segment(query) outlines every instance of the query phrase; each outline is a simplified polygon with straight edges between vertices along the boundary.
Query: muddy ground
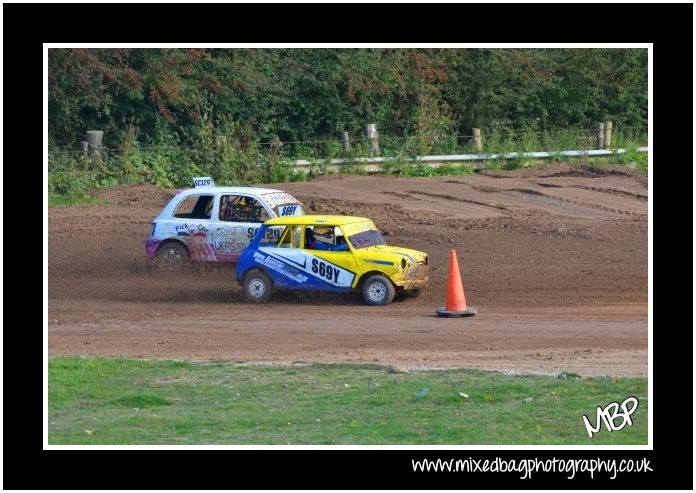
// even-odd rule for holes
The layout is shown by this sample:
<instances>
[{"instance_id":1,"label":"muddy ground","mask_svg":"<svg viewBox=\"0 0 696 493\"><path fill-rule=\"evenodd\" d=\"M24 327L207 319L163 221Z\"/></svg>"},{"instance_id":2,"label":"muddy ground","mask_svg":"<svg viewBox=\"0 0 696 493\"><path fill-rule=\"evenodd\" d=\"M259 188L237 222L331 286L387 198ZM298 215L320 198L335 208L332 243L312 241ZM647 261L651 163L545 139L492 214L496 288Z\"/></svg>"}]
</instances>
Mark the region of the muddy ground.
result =
<instances>
[{"instance_id":1,"label":"muddy ground","mask_svg":"<svg viewBox=\"0 0 696 493\"><path fill-rule=\"evenodd\" d=\"M544 373L573 372L583 375L647 375L648 349L648 196L646 176L625 168L557 166L506 172L482 172L468 177L402 178L375 176L326 176L308 182L271 185L294 194L314 213L328 212L372 217L389 243L428 251L432 268L430 284L419 298L397 301L386 307L367 307L359 296L276 294L268 304L258 306L245 302L230 265L203 265L176 276L157 271L146 257L143 244L151 221L174 193L147 185L120 187L98 193L108 204L51 208L48 212L48 355L94 355L201 360L218 359L249 363L300 364L315 362L363 362L415 369L476 368L516 373ZM435 317L435 309L444 304L449 252L457 251L467 302L479 309L474 318L444 319Z\"/></svg>"}]
</instances>

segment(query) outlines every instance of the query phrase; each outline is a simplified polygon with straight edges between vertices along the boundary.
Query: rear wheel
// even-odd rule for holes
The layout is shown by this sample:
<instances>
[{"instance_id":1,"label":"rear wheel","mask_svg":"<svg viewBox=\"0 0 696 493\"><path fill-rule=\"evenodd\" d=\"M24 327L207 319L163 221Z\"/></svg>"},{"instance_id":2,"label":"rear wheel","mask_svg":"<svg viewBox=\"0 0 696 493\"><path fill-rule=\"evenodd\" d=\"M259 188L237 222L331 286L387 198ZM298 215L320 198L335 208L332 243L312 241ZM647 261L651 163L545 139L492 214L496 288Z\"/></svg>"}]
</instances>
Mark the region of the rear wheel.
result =
<instances>
[{"instance_id":1,"label":"rear wheel","mask_svg":"<svg viewBox=\"0 0 696 493\"><path fill-rule=\"evenodd\" d=\"M362 291L363 297L367 304L375 306L378 305L387 305L394 299L395 291L393 284L384 275L370 275L363 284Z\"/></svg>"},{"instance_id":2,"label":"rear wheel","mask_svg":"<svg viewBox=\"0 0 696 493\"><path fill-rule=\"evenodd\" d=\"M158 265L167 270L176 270L189 263L190 258L187 249L179 243L169 242L160 247L157 253L157 261Z\"/></svg>"},{"instance_id":3,"label":"rear wheel","mask_svg":"<svg viewBox=\"0 0 696 493\"><path fill-rule=\"evenodd\" d=\"M264 272L256 270L257 271L251 271L245 275L243 286L244 286L244 292L247 298L252 301L258 303L267 301L270 297L272 293L272 284L270 278Z\"/></svg>"}]
</instances>

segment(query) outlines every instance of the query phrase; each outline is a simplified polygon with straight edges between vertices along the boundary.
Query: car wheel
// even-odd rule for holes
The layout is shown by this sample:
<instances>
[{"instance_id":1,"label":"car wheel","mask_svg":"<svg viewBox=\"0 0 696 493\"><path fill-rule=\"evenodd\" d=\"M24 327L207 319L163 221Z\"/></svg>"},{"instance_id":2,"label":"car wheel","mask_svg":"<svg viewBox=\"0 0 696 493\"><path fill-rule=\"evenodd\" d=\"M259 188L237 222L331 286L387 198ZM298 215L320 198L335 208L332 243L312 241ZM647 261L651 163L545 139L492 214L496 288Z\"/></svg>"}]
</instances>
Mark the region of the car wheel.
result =
<instances>
[{"instance_id":1,"label":"car wheel","mask_svg":"<svg viewBox=\"0 0 696 493\"><path fill-rule=\"evenodd\" d=\"M251 271L245 275L244 282L244 292L247 298L252 301L258 303L267 301L270 297L272 293L272 284L270 279L263 271Z\"/></svg>"},{"instance_id":2,"label":"car wheel","mask_svg":"<svg viewBox=\"0 0 696 493\"><path fill-rule=\"evenodd\" d=\"M362 287L362 291L363 297L367 304L372 305L388 305L393 300L395 293L395 289L391 282L384 275L372 275L365 280Z\"/></svg>"},{"instance_id":3,"label":"car wheel","mask_svg":"<svg viewBox=\"0 0 696 493\"><path fill-rule=\"evenodd\" d=\"M174 242L170 242L161 246L157 253L157 261L160 266L168 270L177 270L189 262L190 258L187 249L179 243Z\"/></svg>"}]
</instances>

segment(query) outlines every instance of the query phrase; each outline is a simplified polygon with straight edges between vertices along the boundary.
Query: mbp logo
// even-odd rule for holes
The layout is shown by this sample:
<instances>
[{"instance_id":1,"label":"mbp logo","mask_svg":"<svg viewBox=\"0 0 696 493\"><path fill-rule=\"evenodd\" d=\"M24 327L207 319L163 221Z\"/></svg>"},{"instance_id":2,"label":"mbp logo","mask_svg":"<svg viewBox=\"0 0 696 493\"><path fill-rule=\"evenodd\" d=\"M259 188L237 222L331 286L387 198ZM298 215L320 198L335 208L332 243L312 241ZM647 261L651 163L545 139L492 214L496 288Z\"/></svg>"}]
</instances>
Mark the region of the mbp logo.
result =
<instances>
[{"instance_id":1,"label":"mbp logo","mask_svg":"<svg viewBox=\"0 0 696 493\"><path fill-rule=\"evenodd\" d=\"M596 412L596 426L592 426L587 416L583 415L583 420L589 436L591 438L600 431L603 421L608 431L618 431L624 428L626 425L631 426L632 424L631 416L635 411L638 406L638 400L634 397L629 397L620 404L616 402L611 403L604 408L598 406ZM620 424L616 425L616 420L620 418ZM620 407L623 412L618 412Z\"/></svg>"}]
</instances>

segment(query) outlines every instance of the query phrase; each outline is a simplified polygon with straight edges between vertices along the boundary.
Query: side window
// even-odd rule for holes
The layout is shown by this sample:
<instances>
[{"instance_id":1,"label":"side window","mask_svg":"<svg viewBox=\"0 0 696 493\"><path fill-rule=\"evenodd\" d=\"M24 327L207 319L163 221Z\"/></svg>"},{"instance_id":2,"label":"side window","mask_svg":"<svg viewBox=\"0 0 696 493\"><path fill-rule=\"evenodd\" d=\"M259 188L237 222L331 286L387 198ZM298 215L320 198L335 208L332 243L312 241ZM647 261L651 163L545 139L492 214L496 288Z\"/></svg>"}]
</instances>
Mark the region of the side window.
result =
<instances>
[{"instance_id":1,"label":"side window","mask_svg":"<svg viewBox=\"0 0 696 493\"><path fill-rule=\"evenodd\" d=\"M300 248L301 226L293 226L286 226L284 230L281 234L279 240L275 246L281 248Z\"/></svg>"},{"instance_id":2,"label":"side window","mask_svg":"<svg viewBox=\"0 0 696 493\"><path fill-rule=\"evenodd\" d=\"M213 195L191 195L180 202L175 211L174 212L174 217L178 218L199 219L210 219L213 200Z\"/></svg>"},{"instance_id":3,"label":"side window","mask_svg":"<svg viewBox=\"0 0 696 493\"><path fill-rule=\"evenodd\" d=\"M340 227L324 226L317 226L313 227L309 226L304 229L304 249L336 251L348 251L349 247L345 238L342 233Z\"/></svg>"},{"instance_id":4,"label":"side window","mask_svg":"<svg viewBox=\"0 0 696 493\"><path fill-rule=\"evenodd\" d=\"M261 223L270 218L268 211L252 197L243 195L223 195L220 200L219 217L220 221L254 223Z\"/></svg>"}]
</instances>

